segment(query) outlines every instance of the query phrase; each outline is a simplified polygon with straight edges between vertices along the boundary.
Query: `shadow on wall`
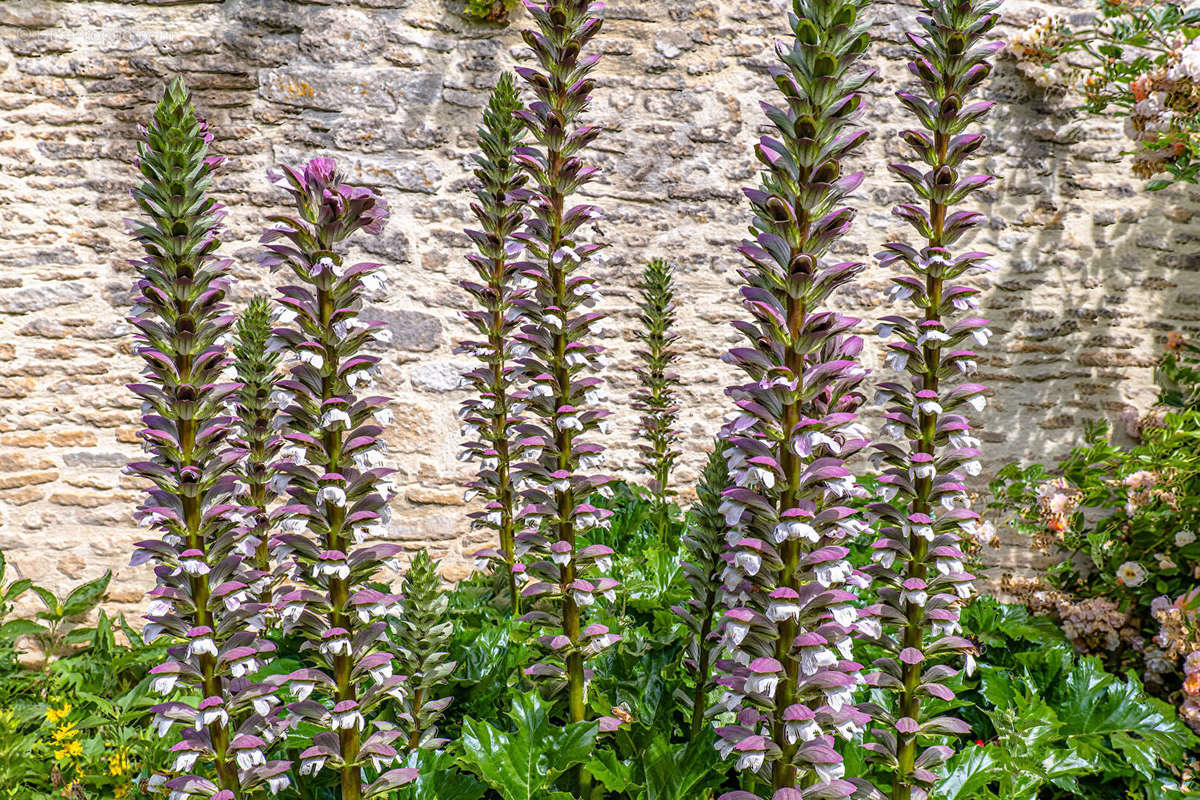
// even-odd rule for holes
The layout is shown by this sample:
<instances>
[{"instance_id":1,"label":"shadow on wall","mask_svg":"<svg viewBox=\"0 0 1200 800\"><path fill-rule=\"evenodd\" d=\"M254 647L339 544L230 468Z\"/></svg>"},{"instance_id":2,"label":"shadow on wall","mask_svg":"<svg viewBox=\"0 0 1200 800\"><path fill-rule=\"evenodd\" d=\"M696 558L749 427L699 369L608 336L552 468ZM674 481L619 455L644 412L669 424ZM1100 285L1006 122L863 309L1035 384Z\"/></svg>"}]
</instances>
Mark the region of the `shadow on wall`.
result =
<instances>
[{"instance_id":1,"label":"shadow on wall","mask_svg":"<svg viewBox=\"0 0 1200 800\"><path fill-rule=\"evenodd\" d=\"M1200 328L1200 256L1194 217L1200 190L1183 184L1155 194L1144 191L1145 181L1132 175L1120 120L1100 120L1072 110L1062 96L1048 96L1002 60L989 95L1000 103L994 113L989 167L1001 180L1002 193L987 210L993 221L981 244L998 253L998 266L982 302L997 336L981 366L981 381L993 387L995 416L1005 424L984 431L984 441L1004 452L1009 460L1052 462L1082 440L1085 421L1107 418L1118 443L1131 443L1136 421L1157 399L1151 372L1171 330L1195 335ZM1003 550L993 554L994 566L1020 570L1044 564L1040 557L1016 553L1029 543L1007 531L1001 531Z\"/></svg>"}]
</instances>

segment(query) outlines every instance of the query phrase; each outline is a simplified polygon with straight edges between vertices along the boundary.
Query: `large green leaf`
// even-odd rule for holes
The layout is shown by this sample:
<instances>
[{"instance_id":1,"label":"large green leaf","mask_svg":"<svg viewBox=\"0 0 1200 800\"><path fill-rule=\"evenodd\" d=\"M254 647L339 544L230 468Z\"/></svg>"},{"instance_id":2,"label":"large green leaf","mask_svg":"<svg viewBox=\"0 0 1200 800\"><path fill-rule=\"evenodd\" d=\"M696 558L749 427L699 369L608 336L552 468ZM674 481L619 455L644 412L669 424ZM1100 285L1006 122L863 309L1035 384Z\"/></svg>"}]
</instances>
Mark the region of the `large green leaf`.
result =
<instances>
[{"instance_id":1,"label":"large green leaf","mask_svg":"<svg viewBox=\"0 0 1200 800\"><path fill-rule=\"evenodd\" d=\"M454 765L455 757L447 750L435 752L427 750L420 750L409 756L405 766L418 769L420 774L414 781L398 790L395 800L479 800L486 793L486 786L458 769Z\"/></svg>"},{"instance_id":2,"label":"large green leaf","mask_svg":"<svg viewBox=\"0 0 1200 800\"><path fill-rule=\"evenodd\" d=\"M29 588L40 598L46 611L38 612L37 616L52 621L56 621L62 617L62 606L57 596L51 590L38 586L34 585Z\"/></svg>"},{"instance_id":3,"label":"large green leaf","mask_svg":"<svg viewBox=\"0 0 1200 800\"><path fill-rule=\"evenodd\" d=\"M940 800L982 800L995 796L987 788L996 775L998 765L996 756L997 748L971 747L956 755L949 764L949 769L937 787L936 797Z\"/></svg>"},{"instance_id":4,"label":"large green leaf","mask_svg":"<svg viewBox=\"0 0 1200 800\"><path fill-rule=\"evenodd\" d=\"M606 749L598 752L587 762L587 768L590 774L610 792L625 793L637 785L633 778L633 767L632 763L622 761L615 751Z\"/></svg>"},{"instance_id":5,"label":"large green leaf","mask_svg":"<svg viewBox=\"0 0 1200 800\"><path fill-rule=\"evenodd\" d=\"M533 691L515 696L509 716L514 724L514 732L501 731L486 721L477 721L469 717L464 719L460 741L463 751L462 762L496 790L504 800L557 800L569 796L551 790L554 779L573 766L585 762L590 755L598 729L598 722L584 722L568 724L552 724L549 719L550 706Z\"/></svg>"},{"instance_id":6,"label":"large green leaf","mask_svg":"<svg viewBox=\"0 0 1200 800\"><path fill-rule=\"evenodd\" d=\"M33 587L33 582L29 579L20 579L10 584L0 592L0 606L14 603L22 595ZM0 581L3 580L2 570L0 570Z\"/></svg>"},{"instance_id":7,"label":"large green leaf","mask_svg":"<svg viewBox=\"0 0 1200 800\"><path fill-rule=\"evenodd\" d=\"M1034 616L1022 605L1001 603L990 597L984 595L971 603L963 612L962 625L990 647L1009 649L1014 641L1026 643L1041 647L1054 647L1069 650L1071 646L1065 635L1054 621L1046 617Z\"/></svg>"},{"instance_id":8,"label":"large green leaf","mask_svg":"<svg viewBox=\"0 0 1200 800\"><path fill-rule=\"evenodd\" d=\"M1197 742L1196 738L1169 706L1146 695L1136 677L1130 674L1123 681L1105 672L1098 659L1091 657L1081 660L1062 683L1062 699L1059 712L1066 733L1077 751L1083 754L1110 752L1110 747L1120 752L1129 766L1145 779L1153 781L1158 761L1170 764L1180 763L1185 751Z\"/></svg>"},{"instance_id":9,"label":"large green leaf","mask_svg":"<svg viewBox=\"0 0 1200 800\"><path fill-rule=\"evenodd\" d=\"M665 734L659 734L652 742L643 758L646 783L645 800L696 800L707 795L700 793L700 787L724 774L724 767L714 748L714 734L707 728L702 734L686 744L671 743Z\"/></svg>"},{"instance_id":10,"label":"large green leaf","mask_svg":"<svg viewBox=\"0 0 1200 800\"><path fill-rule=\"evenodd\" d=\"M62 602L62 617L74 617L88 612L100 602L111 581L112 573L109 571L97 579L79 586L72 590Z\"/></svg>"},{"instance_id":11,"label":"large green leaf","mask_svg":"<svg viewBox=\"0 0 1200 800\"><path fill-rule=\"evenodd\" d=\"M938 786L938 796L947 800L979 800L1033 798L1057 791L1091 798L1090 789L1080 781L1127 786L1132 790L1148 789L1135 796L1172 797L1162 784L1167 766L1180 763L1187 748L1197 741L1170 706L1147 695L1133 674L1124 679L1106 672L1097 658L1078 658L1065 649L1050 647L1016 653L1012 670L987 665L980 669L979 708L987 715L996 733L996 740L985 747L969 748L950 761L945 779Z\"/></svg>"},{"instance_id":12,"label":"large green leaf","mask_svg":"<svg viewBox=\"0 0 1200 800\"><path fill-rule=\"evenodd\" d=\"M20 619L15 619L0 625L0 641L11 641L22 636L31 635L38 635L46 632L48 630L44 626L30 620Z\"/></svg>"},{"instance_id":13,"label":"large green leaf","mask_svg":"<svg viewBox=\"0 0 1200 800\"><path fill-rule=\"evenodd\" d=\"M980 666L978 670L979 678L979 690L988 703L997 708L1005 708L1013 706L1016 700L1016 688L1014 684L1012 672L1010 670L991 666Z\"/></svg>"}]
</instances>

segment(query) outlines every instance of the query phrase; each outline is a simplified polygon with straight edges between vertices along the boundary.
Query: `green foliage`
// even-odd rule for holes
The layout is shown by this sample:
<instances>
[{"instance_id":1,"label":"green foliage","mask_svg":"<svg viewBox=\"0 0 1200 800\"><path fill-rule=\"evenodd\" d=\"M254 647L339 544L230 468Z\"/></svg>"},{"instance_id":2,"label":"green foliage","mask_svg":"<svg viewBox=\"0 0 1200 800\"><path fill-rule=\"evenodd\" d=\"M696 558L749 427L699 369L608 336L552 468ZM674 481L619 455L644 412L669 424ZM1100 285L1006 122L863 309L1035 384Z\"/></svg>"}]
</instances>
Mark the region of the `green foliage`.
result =
<instances>
[{"instance_id":1,"label":"green foliage","mask_svg":"<svg viewBox=\"0 0 1200 800\"><path fill-rule=\"evenodd\" d=\"M599 751L588 763L588 769L609 792L636 800L710 800L723 779L725 768L713 755L716 738L710 729L688 743L676 743L660 731L642 735L635 729L633 733L625 729L616 735L615 749Z\"/></svg>"},{"instance_id":2,"label":"green foliage","mask_svg":"<svg viewBox=\"0 0 1200 800\"><path fill-rule=\"evenodd\" d=\"M6 584L7 561L0 551L0 671L6 672L14 668L16 663L16 641L22 636L35 634L44 630L42 626L25 619L9 619L15 604L23 594L33 588L33 582L27 579L19 579ZM0 696L0 706L4 699Z\"/></svg>"},{"instance_id":3,"label":"green foliage","mask_svg":"<svg viewBox=\"0 0 1200 800\"><path fill-rule=\"evenodd\" d=\"M509 21L510 11L519 5L519 0L466 0L464 11L467 17L477 21L505 24Z\"/></svg>"},{"instance_id":4,"label":"green foliage","mask_svg":"<svg viewBox=\"0 0 1200 800\"><path fill-rule=\"evenodd\" d=\"M1182 797L1170 768L1183 762L1186 751L1198 741L1167 704L1148 695L1134 675L1120 676L1105 672L1098 658L1077 656L1063 635L1049 621L1032 617L1021 607L1004 605L982 598L964 616L963 624L979 636L985 663L981 663L974 684L959 695L976 706L966 717L972 721L976 741L951 760L948 773L938 787L938 797L948 800L1011 800L1035 797L1075 797L1090 800L1127 797L1164 798Z\"/></svg>"},{"instance_id":5,"label":"green foliage","mask_svg":"<svg viewBox=\"0 0 1200 800\"><path fill-rule=\"evenodd\" d=\"M1159 361L1155 374L1155 379L1160 388L1159 401L1163 405L1177 409L1200 410L1200 347L1183 339L1179 333L1173 333L1168 336L1167 350Z\"/></svg>"},{"instance_id":6,"label":"green foliage","mask_svg":"<svg viewBox=\"0 0 1200 800\"><path fill-rule=\"evenodd\" d=\"M1149 128L1155 132L1136 142L1134 173L1142 177L1165 173L1168 177L1149 180L1146 190L1159 191L1177 182L1196 183L1200 175L1200 123L1194 111L1194 88L1189 79L1178 81L1166 77L1170 68L1177 63L1181 46L1200 34L1200 10L1178 2L1120 2L1113 0L1098 0L1099 18L1068 32L1059 50L1062 54L1081 51L1092 58L1086 69L1081 71L1084 100L1081 108L1093 114L1126 117L1136 116L1135 105L1152 93L1158 96L1157 107L1173 113L1158 117ZM1130 128L1139 130L1142 121Z\"/></svg>"},{"instance_id":7,"label":"green foliage","mask_svg":"<svg viewBox=\"0 0 1200 800\"><path fill-rule=\"evenodd\" d=\"M634 528L614 556L627 572L626 586L600 621L620 628L626 638L594 661L591 714L621 719L617 730L600 734L598 722L567 724L521 674L536 658L526 626L510 618L487 576L474 576L443 592L432 560L418 554L404 582L401 672L433 696L456 698L445 714L424 716L423 745L446 736L444 746L409 750L402 763L421 772L417 781L394 792L393 800L579 800L570 793L572 768L583 763L594 779L593 800L711 800L740 787L729 763L715 755L713 724L728 724L726 716L703 715L698 733L680 697L694 690L696 675L685 650L694 633L666 608L696 593L687 579L696 576L702 589L712 583L678 567L679 553L655 548L652 530ZM1135 678L1106 673L1096 659L1077 657L1057 625L1020 607L980 598L963 611L962 624L981 649L977 674L954 687L961 716L973 725L936 796L940 800L1068 800L1174 800L1184 795L1162 786L1179 784L1169 767L1182 761L1195 740L1167 705L1147 695ZM144 645L138 632L101 614L86 641L39 671L0 671L0 800L54 800L76 779L83 797L141 797L133 787L170 759L150 723L154 702L143 676L163 658L163 648ZM721 461L719 447L705 471L682 541L693 541L688 558L717 547ZM635 520L646 496L620 485L610 501L617 517ZM300 783L300 800L336 800L336 787L312 780ZM80 754L57 758L54 732L71 724ZM93 584L54 601L63 613L98 593ZM286 672L297 666L284 641L272 669ZM847 775L867 774L851 749L847 759ZM21 587L0 580L0 599ZM71 706L62 719L46 713Z\"/></svg>"},{"instance_id":8,"label":"green foliage","mask_svg":"<svg viewBox=\"0 0 1200 800\"><path fill-rule=\"evenodd\" d=\"M0 800L41 800L95 797L116 800L141 796L134 786L165 764L167 742L155 734L149 709L158 701L150 692L147 672L165 657L165 647L146 645L139 634L122 619L116 623L101 609L93 627L77 627L78 618L94 610L108 583L107 576L67 592L63 597L21 580L0 589L0 620L21 586L34 590L44 604L39 623L11 619L0 630L0 726ZM25 669L16 664L17 640L28 634L54 649L55 657L38 669ZM0 582L2 586L4 561L0 555Z\"/></svg>"},{"instance_id":9,"label":"green foliage","mask_svg":"<svg viewBox=\"0 0 1200 800\"><path fill-rule=\"evenodd\" d=\"M49 661L56 658L73 647L90 641L95 633L95 629L81 625L84 618L99 605L111 580L112 572L107 572L99 578L81 585L60 596L48 589L32 584L29 588L41 601L43 608L35 613L38 630L28 630Z\"/></svg>"},{"instance_id":10,"label":"green foliage","mask_svg":"<svg viewBox=\"0 0 1200 800\"><path fill-rule=\"evenodd\" d=\"M461 740L462 762L498 792L503 800L573 800L571 795L555 788L556 779L574 766L585 762L591 754L599 725L596 721L561 724L550 719L551 705L532 691L515 695L508 717L512 723L508 730L499 729L487 721L464 720Z\"/></svg>"},{"instance_id":11,"label":"green foliage","mask_svg":"<svg viewBox=\"0 0 1200 800\"><path fill-rule=\"evenodd\" d=\"M1012 527L1065 557L1047 572L1047 579L1056 587L1084 597L1109 596L1149 623L1148 604L1159 595L1178 596L1194 584L1194 572L1200 565L1200 541L1192 541L1192 532L1200 531L1200 411L1184 410L1167 414L1162 423L1145 429L1142 442L1128 449L1112 445L1106 424L1088 425L1084 444L1075 448L1052 469L1038 463L1025 467L1014 464L1001 468L991 486L994 499L989 506L1005 514Z\"/></svg>"},{"instance_id":12,"label":"green foliage","mask_svg":"<svg viewBox=\"0 0 1200 800\"><path fill-rule=\"evenodd\" d=\"M479 800L484 797L488 787L469 775L454 768L455 754L447 750L432 750L424 749L411 754L405 765L419 770L419 776L415 781L401 789L396 796L396 800Z\"/></svg>"}]
</instances>

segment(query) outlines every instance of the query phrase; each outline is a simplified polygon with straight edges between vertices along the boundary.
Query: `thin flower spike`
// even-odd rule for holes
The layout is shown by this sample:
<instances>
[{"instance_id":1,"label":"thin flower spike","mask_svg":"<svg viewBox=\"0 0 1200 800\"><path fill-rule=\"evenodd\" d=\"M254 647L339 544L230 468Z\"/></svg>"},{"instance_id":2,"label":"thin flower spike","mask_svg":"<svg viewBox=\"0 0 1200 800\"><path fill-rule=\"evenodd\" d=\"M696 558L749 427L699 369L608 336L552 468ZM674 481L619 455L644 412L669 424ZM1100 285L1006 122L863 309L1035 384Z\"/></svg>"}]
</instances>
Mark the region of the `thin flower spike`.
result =
<instances>
[{"instance_id":1,"label":"thin flower spike","mask_svg":"<svg viewBox=\"0 0 1200 800\"><path fill-rule=\"evenodd\" d=\"M972 576L961 569L960 530L976 524L979 516L968 508L965 480L979 473L979 440L972 435L964 411L982 408L985 388L968 378L976 371L974 346L987 343L987 321L973 316L978 289L954 283L966 274L986 271L987 253L952 251L959 238L985 221L981 213L951 210L972 192L990 183L992 176L961 174L962 165L983 143L983 135L967 131L992 104L968 100L992 71L988 59L1000 46L985 40L998 20L995 0L925 1L920 34L909 34L910 69L921 90L896 94L924 127L901 133L917 157L918 165L893 164L890 169L914 190L922 202L897 206L892 213L912 224L923 241L921 249L900 242L886 244L879 263L895 270L893 297L909 302L912 313L883 317L878 330L889 338L887 362L905 377L878 385L878 401L885 404L885 430L897 441L875 445L882 462L881 497L869 509L883 521L870 572L879 586L880 603L871 610L879 643L890 654L874 662L878 670L867 678L872 685L894 693L890 707L874 709L881 728L868 746L892 777L891 798L925 800L937 779L935 770L951 755L951 748L929 741L970 730L961 720L936 714L953 695L946 685L956 674L955 664L965 657L969 672L974 649L958 627L959 608L972 593Z\"/></svg>"},{"instance_id":2,"label":"thin flower spike","mask_svg":"<svg viewBox=\"0 0 1200 800\"><path fill-rule=\"evenodd\" d=\"M733 656L719 664L726 708L737 713L736 723L718 729L721 752L769 786L774 797L802 791L826 798L845 798L858 788L844 777L842 758L835 748L835 735L851 738L869 719L853 703L853 692L862 683L861 668L850 656L858 616L849 587L866 587L867 577L850 566L845 540L866 528L847 502L865 494L844 462L867 445L867 431L855 412L864 399L857 389L866 374L857 361L863 342L851 333L859 321L827 309L827 299L864 269L860 263L839 263L828 257L831 246L848 231L855 212L843 204L862 181L862 173L844 173L843 163L868 135L859 125L864 86L874 73L859 66L869 44L868 23L860 17L868 0L795 0L790 22L795 41L776 46L782 65L773 71L783 105L762 104L776 131L759 142L755 152L763 167L761 188L745 190L754 210L753 241L743 243L742 303L753 319L734 323L750 345L730 350L725 359L748 374L750 381L727 390L736 405L722 430L731 486L725 490L721 511L729 528L724 639Z\"/></svg>"},{"instance_id":3,"label":"thin flower spike","mask_svg":"<svg viewBox=\"0 0 1200 800\"><path fill-rule=\"evenodd\" d=\"M697 499L688 517L682 542L687 555L681 566L692 591L685 608L676 606L672 610L686 623L690 633L684 656L687 673L695 677L690 693L678 688L676 697L690 716L690 736L695 739L709 717L722 709L718 706L709 706L709 696L715 687L713 671L721 648L717 627L718 617L723 608L722 578L726 568L724 535L726 528L720 508L722 491L729 485L724 442L718 438L710 455L697 490Z\"/></svg>"},{"instance_id":4,"label":"thin flower spike","mask_svg":"<svg viewBox=\"0 0 1200 800\"><path fill-rule=\"evenodd\" d=\"M675 291L672 265L661 259L654 259L647 264L638 287L641 296L639 320L641 327L637 335L643 346L634 352L643 363L637 369L640 385L633 393L633 408L641 413L636 435L643 441L638 446L642 454L641 465L651 475L650 488L654 495L659 538L663 542L668 512L668 499L676 493L670 488L670 474L680 454L680 438L677 428L679 375L672 371L672 365L681 355L675 344L678 337L672 330L676 317Z\"/></svg>"},{"instance_id":5,"label":"thin flower spike","mask_svg":"<svg viewBox=\"0 0 1200 800\"><path fill-rule=\"evenodd\" d=\"M179 726L173 782L179 799L227 791L241 798L256 796L289 768L287 762L268 761L259 748L251 762L239 756L238 739L245 735L270 741L277 732L272 720L273 688L251 679L269 659L275 645L260 637L263 608L250 599L241 569L253 510L237 503L235 469L243 452L229 446L236 383L221 382L229 361L225 347L233 320L224 301L231 280L230 262L217 256L222 208L208 196L213 171L222 160L207 153L213 135L195 115L185 84L178 78L169 84L140 143L136 163L142 180L132 194L148 221L130 220L133 237L146 254L132 263L139 273L131 324L136 330L136 352L145 362L142 381L129 387L143 402L143 446L152 459L130 464L127 471L152 483L135 518L162 537L137 543L132 564L155 563L156 584L145 630L147 642L165 634L174 639L166 662L151 669L153 690L170 697L179 687L200 698L199 706L170 700L153 708L159 736ZM211 787L193 794L186 786Z\"/></svg>"},{"instance_id":6,"label":"thin flower spike","mask_svg":"<svg viewBox=\"0 0 1200 800\"><path fill-rule=\"evenodd\" d=\"M513 156L524 134L524 124L514 113L522 108L511 73L503 73L491 96L478 133L481 154L475 155L477 185L471 207L481 229L465 231L477 250L467 258L478 274L478 281L464 280L459 284L474 300L477 306L463 315L481 339L463 342L457 350L474 356L480 364L462 376L475 394L464 402L460 414L465 442L462 456L479 464L479 472L468 485L468 497L482 499L485 508L471 514L473 527L495 531L498 550L486 549L476 554L476 559L503 571L513 615L520 615L519 585L524 572L516 553L519 502L514 465L524 451L516 431L525 407L525 392L517 387L522 377L520 361L529 349L515 337L525 318L520 305L528 280L520 276L520 245L513 235L525 224L524 205L517 193L528 179Z\"/></svg>"},{"instance_id":7,"label":"thin flower spike","mask_svg":"<svg viewBox=\"0 0 1200 800\"><path fill-rule=\"evenodd\" d=\"M412 775L395 769L378 773L399 755L392 743L400 733L375 721L387 698L403 697L403 679L388 669L394 657L388 650L388 620L396 599L371 587L370 580L383 566L393 566L400 546L363 543L382 534L389 519L387 501L395 492L383 463L382 427L392 421L385 397L367 394L381 359L361 352L372 341L387 341L385 324L360 318L364 298L382 295L384 280L381 264L346 264L339 245L360 230L372 236L383 232L388 207L374 190L346 182L331 159L318 157L297 170L284 166L278 180L295 204L295 214L270 217L275 225L261 237L267 249L263 265L288 269L298 283L280 288L278 319L267 348L282 351L291 371L276 387L287 395L279 416L283 442L276 468L286 503L271 515L281 532L275 536L278 558L290 558L295 587L279 595L279 611L285 630L298 632L323 668L300 669L286 677L296 701L287 708L317 730L312 747L301 752L301 769L311 775L326 767L340 772L341 800L357 800L381 795Z\"/></svg>"},{"instance_id":8,"label":"thin flower spike","mask_svg":"<svg viewBox=\"0 0 1200 800\"><path fill-rule=\"evenodd\" d=\"M448 740L437 737L437 721L453 699L446 691L448 679L456 665L449 657L453 627L448 615L449 599L442 587L435 564L423 550L415 556L403 581L393 633L398 671L406 677L406 692L397 715L399 727L410 750L439 748Z\"/></svg>"},{"instance_id":9,"label":"thin flower spike","mask_svg":"<svg viewBox=\"0 0 1200 800\"><path fill-rule=\"evenodd\" d=\"M240 385L236 393L237 441L246 454L239 465L240 489L245 503L254 509L252 525L248 529L254 550L248 557L246 563L250 594L266 608L272 607L277 579L274 560L270 551L270 526L267 512L278 496L273 489L274 463L282 442L275 428L275 403L279 398L275 385L278 378L279 352L269 352L266 346L272 324L270 301L264 296L255 296L237 320L233 348L234 366Z\"/></svg>"},{"instance_id":10,"label":"thin flower spike","mask_svg":"<svg viewBox=\"0 0 1200 800\"><path fill-rule=\"evenodd\" d=\"M610 513L586 502L591 492L605 489L611 478L590 472L604 447L588 439L593 432L607 433L606 410L598 406L602 347L590 343L602 314L584 310L598 300L597 281L583 271L602 245L584 240L585 225L599 216L598 209L588 204L570 205L570 196L595 177L596 169L584 165L580 153L601 132L597 127L579 124L595 82L588 75L599 57L580 54L601 28L600 5L581 0L554 0L525 4L538 28L524 31L524 39L536 56L538 67L517 69L538 99L519 113L533 142L517 150L517 157L530 178L529 188L521 191L532 215L519 237L527 252L522 274L534 284L524 303L529 319L520 336L530 351L523 364L529 385L529 420L520 427L529 460L520 465L528 487L522 516L526 529L519 544L531 551L524 597L537 601L540 608L524 617L548 629L541 639L548 660L529 669L529 674L566 682L569 721L587 720L586 688L590 673L584 662L619 639L604 626L586 624L586 608L611 592L617 582L598 575L597 565L607 561L612 551L604 546L577 547L577 536L603 523Z\"/></svg>"}]
</instances>

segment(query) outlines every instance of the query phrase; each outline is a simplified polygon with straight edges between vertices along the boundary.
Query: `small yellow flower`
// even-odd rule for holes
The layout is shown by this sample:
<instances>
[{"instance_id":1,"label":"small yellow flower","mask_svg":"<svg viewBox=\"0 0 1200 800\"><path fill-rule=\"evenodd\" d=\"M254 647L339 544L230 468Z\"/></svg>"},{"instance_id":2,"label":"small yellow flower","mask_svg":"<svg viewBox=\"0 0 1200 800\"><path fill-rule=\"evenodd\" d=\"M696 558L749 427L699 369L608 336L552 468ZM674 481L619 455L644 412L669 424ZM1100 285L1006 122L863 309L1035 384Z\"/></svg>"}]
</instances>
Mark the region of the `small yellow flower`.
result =
<instances>
[{"instance_id":1,"label":"small yellow flower","mask_svg":"<svg viewBox=\"0 0 1200 800\"><path fill-rule=\"evenodd\" d=\"M47 709L46 714L46 719L51 723L56 723L66 718L72 710L72 706L64 702L61 708L56 709L52 707Z\"/></svg>"},{"instance_id":2,"label":"small yellow flower","mask_svg":"<svg viewBox=\"0 0 1200 800\"><path fill-rule=\"evenodd\" d=\"M123 784L114 788L112 796L114 800L122 800L125 798L129 797L129 786Z\"/></svg>"},{"instance_id":3,"label":"small yellow flower","mask_svg":"<svg viewBox=\"0 0 1200 800\"><path fill-rule=\"evenodd\" d=\"M109 769L110 776L120 776L126 774L130 769L129 753L128 748L121 748L108 759Z\"/></svg>"},{"instance_id":4,"label":"small yellow flower","mask_svg":"<svg viewBox=\"0 0 1200 800\"><path fill-rule=\"evenodd\" d=\"M54 754L55 759L60 761L75 757L82 755L82 746L80 742L76 741L69 741L61 746Z\"/></svg>"},{"instance_id":5,"label":"small yellow flower","mask_svg":"<svg viewBox=\"0 0 1200 800\"><path fill-rule=\"evenodd\" d=\"M74 739L78 732L74 723L67 722L61 725L52 732L52 738L55 743L60 745L67 741Z\"/></svg>"}]
</instances>

